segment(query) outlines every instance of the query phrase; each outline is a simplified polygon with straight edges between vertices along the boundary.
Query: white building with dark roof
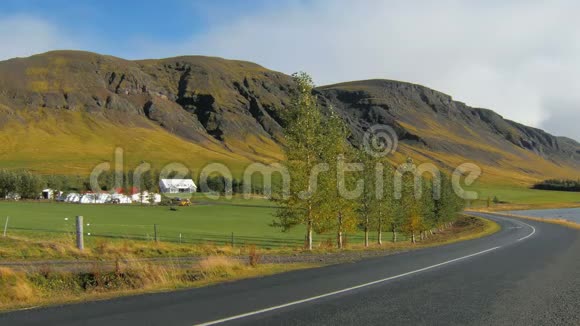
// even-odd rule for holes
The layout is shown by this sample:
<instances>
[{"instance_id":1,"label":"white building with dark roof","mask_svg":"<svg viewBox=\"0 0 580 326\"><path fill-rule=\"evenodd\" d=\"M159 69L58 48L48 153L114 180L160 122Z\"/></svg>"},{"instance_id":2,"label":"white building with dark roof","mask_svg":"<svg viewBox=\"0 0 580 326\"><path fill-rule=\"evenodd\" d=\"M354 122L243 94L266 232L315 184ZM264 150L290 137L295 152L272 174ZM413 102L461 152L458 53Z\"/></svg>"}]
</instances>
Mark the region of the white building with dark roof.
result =
<instances>
[{"instance_id":1,"label":"white building with dark roof","mask_svg":"<svg viewBox=\"0 0 580 326\"><path fill-rule=\"evenodd\" d=\"M197 188L195 184L192 179L160 179L159 186L161 193L168 193L172 194L183 193L192 193L196 192Z\"/></svg>"}]
</instances>

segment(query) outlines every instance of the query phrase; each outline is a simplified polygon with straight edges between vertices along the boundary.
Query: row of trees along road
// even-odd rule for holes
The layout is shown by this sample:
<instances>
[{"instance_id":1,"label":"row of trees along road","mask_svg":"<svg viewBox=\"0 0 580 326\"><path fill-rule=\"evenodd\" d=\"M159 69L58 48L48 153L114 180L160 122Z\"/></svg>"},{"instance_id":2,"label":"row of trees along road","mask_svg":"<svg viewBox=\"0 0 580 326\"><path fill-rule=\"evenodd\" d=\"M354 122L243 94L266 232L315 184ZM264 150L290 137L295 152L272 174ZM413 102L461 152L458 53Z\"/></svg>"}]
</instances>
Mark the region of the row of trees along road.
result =
<instances>
[{"instance_id":1,"label":"row of trees along road","mask_svg":"<svg viewBox=\"0 0 580 326\"><path fill-rule=\"evenodd\" d=\"M378 244L382 243L382 232L392 231L392 241L396 242L398 233L406 234L414 243L417 236L424 238L435 229L448 227L456 218L458 212L463 209L463 202L453 191L450 178L442 173L439 185L421 176L417 179L413 171L400 174L386 161L354 147L348 142L349 132L343 120L331 109L326 115L321 112L314 94L312 80L305 72L293 75L298 88L289 109L284 112L287 123L286 130L286 163L291 179L288 196L282 196L281 189L274 191L273 199L279 205L273 225L286 230L304 224L306 231L306 248L312 250L314 234L335 232L338 249L344 247L344 234L360 230L364 232L364 245L369 246L369 232L376 232ZM365 167L361 171L342 173L341 164L360 163ZM352 190L362 186L362 195L356 199L341 193L340 188ZM401 179L400 196L396 196L396 177ZM416 197L417 182L421 183L422 195ZM433 195L436 190L441 195L437 198Z\"/></svg>"}]
</instances>

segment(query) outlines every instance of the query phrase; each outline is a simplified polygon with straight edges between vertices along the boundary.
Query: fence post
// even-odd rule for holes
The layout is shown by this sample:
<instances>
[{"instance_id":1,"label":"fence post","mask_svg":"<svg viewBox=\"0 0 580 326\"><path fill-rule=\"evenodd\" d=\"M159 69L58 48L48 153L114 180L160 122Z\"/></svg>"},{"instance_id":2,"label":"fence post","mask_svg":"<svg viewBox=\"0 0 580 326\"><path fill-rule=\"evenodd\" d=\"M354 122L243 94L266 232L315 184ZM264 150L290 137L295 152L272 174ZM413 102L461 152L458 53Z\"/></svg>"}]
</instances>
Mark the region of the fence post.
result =
<instances>
[{"instance_id":1,"label":"fence post","mask_svg":"<svg viewBox=\"0 0 580 326\"><path fill-rule=\"evenodd\" d=\"M83 229L83 216L76 216L76 235L77 249L78 249L82 251L84 248Z\"/></svg>"},{"instance_id":2,"label":"fence post","mask_svg":"<svg viewBox=\"0 0 580 326\"><path fill-rule=\"evenodd\" d=\"M234 247L235 247L235 243L234 232L232 232L231 235L231 246Z\"/></svg>"},{"instance_id":3,"label":"fence post","mask_svg":"<svg viewBox=\"0 0 580 326\"><path fill-rule=\"evenodd\" d=\"M157 224L154 224L154 238L155 242L158 242L158 237Z\"/></svg>"},{"instance_id":4,"label":"fence post","mask_svg":"<svg viewBox=\"0 0 580 326\"><path fill-rule=\"evenodd\" d=\"M179 233L179 242L181 245L182 241L182 235L183 234Z\"/></svg>"},{"instance_id":5,"label":"fence post","mask_svg":"<svg viewBox=\"0 0 580 326\"><path fill-rule=\"evenodd\" d=\"M7 235L7 229L9 220L9 216L7 216L6 219L4 228L3 237L6 237Z\"/></svg>"}]
</instances>

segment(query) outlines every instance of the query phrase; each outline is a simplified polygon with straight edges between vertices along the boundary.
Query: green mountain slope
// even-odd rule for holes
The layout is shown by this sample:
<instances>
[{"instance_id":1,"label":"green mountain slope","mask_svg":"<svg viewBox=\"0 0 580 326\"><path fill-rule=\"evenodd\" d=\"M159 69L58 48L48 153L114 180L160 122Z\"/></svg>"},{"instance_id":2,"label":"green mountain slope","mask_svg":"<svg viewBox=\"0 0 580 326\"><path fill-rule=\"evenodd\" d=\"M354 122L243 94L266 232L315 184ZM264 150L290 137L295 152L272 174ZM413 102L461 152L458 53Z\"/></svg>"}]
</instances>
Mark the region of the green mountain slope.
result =
<instances>
[{"instance_id":1,"label":"green mountain slope","mask_svg":"<svg viewBox=\"0 0 580 326\"><path fill-rule=\"evenodd\" d=\"M56 51L25 58L12 59L0 63L0 167L28 168L44 173L87 173L98 163L112 159L115 147L123 147L127 168L146 160L158 166L170 162L184 163L195 170L210 162L222 162L238 173L251 162L273 162L282 158L283 123L280 112L288 106L294 86L290 77L252 63L211 57L192 56L153 60L131 61L92 53L73 51ZM463 162L479 163L484 169L484 178L490 182L527 183L548 177L580 177L580 144L570 139L552 136L542 131L507 120L489 110L473 108L452 100L449 96L421 86L397 81L370 80L319 87L316 91L323 106L332 106L346 119L353 133L352 143L360 144L363 132L375 124L388 124L395 128L400 139L399 151L392 159L398 162L409 154L421 162L431 161L449 169Z\"/></svg>"}]
</instances>

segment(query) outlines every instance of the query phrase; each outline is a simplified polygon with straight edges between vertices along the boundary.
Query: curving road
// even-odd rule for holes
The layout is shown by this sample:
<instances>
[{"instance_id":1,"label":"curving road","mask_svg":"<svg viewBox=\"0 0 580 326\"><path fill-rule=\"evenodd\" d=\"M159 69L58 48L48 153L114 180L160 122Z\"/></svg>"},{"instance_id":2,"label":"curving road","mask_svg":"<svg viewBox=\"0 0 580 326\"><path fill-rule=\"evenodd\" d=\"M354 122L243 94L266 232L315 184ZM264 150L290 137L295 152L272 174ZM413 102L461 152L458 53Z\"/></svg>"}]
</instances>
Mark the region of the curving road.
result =
<instances>
[{"instance_id":1,"label":"curving road","mask_svg":"<svg viewBox=\"0 0 580 326\"><path fill-rule=\"evenodd\" d=\"M0 315L0 325L192 325L196 324L253 325L386 325L391 324L464 325L580 325L580 232L557 225L482 214L478 215L497 221L502 227L501 231L488 237L434 248L423 249L405 253L315 269L291 272L267 277L177 292L143 295L112 300L13 312Z\"/></svg>"}]
</instances>

